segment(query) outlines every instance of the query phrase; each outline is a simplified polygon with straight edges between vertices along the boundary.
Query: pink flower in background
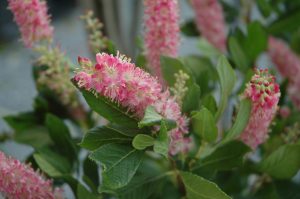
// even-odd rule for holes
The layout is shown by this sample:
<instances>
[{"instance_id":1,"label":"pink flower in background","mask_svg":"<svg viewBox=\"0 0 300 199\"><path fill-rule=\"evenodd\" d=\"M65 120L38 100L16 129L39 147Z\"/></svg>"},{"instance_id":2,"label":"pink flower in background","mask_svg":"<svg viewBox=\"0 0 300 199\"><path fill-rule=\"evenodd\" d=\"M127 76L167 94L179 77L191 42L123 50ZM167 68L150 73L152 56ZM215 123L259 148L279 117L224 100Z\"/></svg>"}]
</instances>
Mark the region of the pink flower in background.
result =
<instances>
[{"instance_id":1,"label":"pink flower in background","mask_svg":"<svg viewBox=\"0 0 300 199\"><path fill-rule=\"evenodd\" d=\"M21 31L22 39L26 47L32 47L33 44L42 40L51 40L53 35L53 28L50 24L50 18L47 12L47 6L45 1L35 0L8 0L9 4L9 9L14 13L14 19L19 27L20 31Z\"/></svg>"},{"instance_id":2,"label":"pink flower in background","mask_svg":"<svg viewBox=\"0 0 300 199\"><path fill-rule=\"evenodd\" d=\"M46 180L39 174L35 172L30 166L23 164L19 161L15 159L5 156L5 154L0 151L0 196L1 194L5 197L12 199L34 199L41 198L54 199L63 198L61 190L53 190L52 186L52 182L50 180Z\"/></svg>"},{"instance_id":3,"label":"pink flower in background","mask_svg":"<svg viewBox=\"0 0 300 199\"><path fill-rule=\"evenodd\" d=\"M268 48L268 52L270 56L272 61L276 66L282 76L288 79L289 79L289 84L287 89L288 93L294 105L300 110L300 93L299 95L300 87L300 60L298 56L293 52L283 40L277 39L273 37L269 37Z\"/></svg>"},{"instance_id":4,"label":"pink flower in background","mask_svg":"<svg viewBox=\"0 0 300 199\"><path fill-rule=\"evenodd\" d=\"M207 39L214 47L218 49L222 52L226 52L226 31L224 17L222 7L219 3L218 0L191 0L192 5L195 13L196 15L196 24L199 30L205 39Z\"/></svg>"},{"instance_id":5,"label":"pink flower in background","mask_svg":"<svg viewBox=\"0 0 300 199\"><path fill-rule=\"evenodd\" d=\"M262 143L267 139L268 135L268 129L275 115L278 108L277 107L280 95L279 85L275 81L275 77L269 74L267 69L265 70L256 70L256 72L249 83L248 83L243 95L243 98L247 98L251 100L252 104L251 114L247 125L245 129L241 134L240 139L246 144L250 146L253 150L257 148L258 145Z\"/></svg>"},{"instance_id":6,"label":"pink flower in background","mask_svg":"<svg viewBox=\"0 0 300 199\"><path fill-rule=\"evenodd\" d=\"M163 55L174 57L178 56L177 55L180 42L179 14L178 1L176 0L144 0L145 12L144 20L145 30L145 51L149 67L152 71L154 75L158 77L161 83L163 82L161 71L160 62L160 56Z\"/></svg>"},{"instance_id":7,"label":"pink flower in background","mask_svg":"<svg viewBox=\"0 0 300 199\"><path fill-rule=\"evenodd\" d=\"M79 87L92 91L99 95L104 96L126 108L130 111L133 112L138 119L142 118L148 105L154 106L157 112L168 119L176 120L177 128L171 130L170 134L171 140L170 152L173 156L179 152L186 152L188 140L184 137L188 132L188 119L181 114L180 107L177 102L176 104L175 98L171 96L168 90L164 92L162 86L157 79L153 77L148 73L137 67L133 64L125 57L120 55L116 57L104 53L100 53L96 55L97 64L95 66L89 65L90 61L85 58L79 58L82 69L77 72L74 78L75 81ZM185 141L182 143L185 147L177 145L180 139Z\"/></svg>"},{"instance_id":8,"label":"pink flower in background","mask_svg":"<svg viewBox=\"0 0 300 199\"><path fill-rule=\"evenodd\" d=\"M272 61L276 66L282 76L292 80L296 77L298 80L297 74L300 74L300 62L299 58L288 46L285 42L279 39L277 39L273 37L269 37L268 44L268 53Z\"/></svg>"}]
</instances>

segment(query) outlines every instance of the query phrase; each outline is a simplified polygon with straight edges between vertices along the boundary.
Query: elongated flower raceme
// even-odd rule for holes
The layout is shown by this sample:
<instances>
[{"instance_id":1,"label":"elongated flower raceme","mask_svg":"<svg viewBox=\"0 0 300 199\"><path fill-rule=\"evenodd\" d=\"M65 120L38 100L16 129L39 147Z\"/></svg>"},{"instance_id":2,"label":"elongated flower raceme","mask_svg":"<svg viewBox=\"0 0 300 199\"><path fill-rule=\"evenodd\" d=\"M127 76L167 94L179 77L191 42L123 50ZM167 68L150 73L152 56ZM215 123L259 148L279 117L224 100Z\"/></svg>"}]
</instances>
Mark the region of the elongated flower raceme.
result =
<instances>
[{"instance_id":1,"label":"elongated flower raceme","mask_svg":"<svg viewBox=\"0 0 300 199\"><path fill-rule=\"evenodd\" d=\"M300 110L300 92L299 94L300 88L300 60L298 56L291 50L285 42L279 39L273 38L275 37L270 37L268 43L268 52L270 56L273 63L275 64L281 75L289 80L289 84L287 90L290 97L294 105Z\"/></svg>"},{"instance_id":2,"label":"elongated flower raceme","mask_svg":"<svg viewBox=\"0 0 300 199\"><path fill-rule=\"evenodd\" d=\"M155 107L156 111L168 119L176 120L178 127L170 132L171 141L170 152L173 156L179 152L186 152L188 149L190 139L183 136L188 133L187 124L188 126L188 121L186 117L181 114L180 107L175 101L174 97L170 96L169 91L163 92L162 86L157 80L148 73L137 67L126 58L119 55L115 57L104 53L99 53L96 56L97 65L93 65L91 61L86 58L79 57L79 64L81 65L82 69L77 72L74 78L74 80L79 87L92 91L98 95L104 96L112 101L116 102L122 106L133 112L138 119L142 118L147 107L151 105Z\"/></svg>"},{"instance_id":3,"label":"elongated flower raceme","mask_svg":"<svg viewBox=\"0 0 300 199\"><path fill-rule=\"evenodd\" d=\"M35 172L30 166L23 164L19 161L15 159L5 156L5 154L0 151L0 195L1 195L10 199L54 199L59 199L63 198L61 191L57 189L55 190L53 189L51 180L46 180L39 174Z\"/></svg>"},{"instance_id":4,"label":"elongated flower raceme","mask_svg":"<svg viewBox=\"0 0 300 199\"><path fill-rule=\"evenodd\" d=\"M145 30L145 51L149 67L151 69L153 74L159 78L160 82L162 82L162 79L160 63L160 56L163 55L174 57L178 56L177 55L180 42L179 14L178 1L176 0L144 0L145 12L144 20Z\"/></svg>"},{"instance_id":5,"label":"elongated flower raceme","mask_svg":"<svg viewBox=\"0 0 300 199\"><path fill-rule=\"evenodd\" d=\"M47 6L45 1L39 0L8 0L9 5L9 9L14 13L14 19L18 25L22 35L22 39L26 47L32 47L33 43L39 42L43 40L51 40L53 35L53 28L50 24L50 18L47 12Z\"/></svg>"},{"instance_id":6,"label":"elongated flower raceme","mask_svg":"<svg viewBox=\"0 0 300 199\"><path fill-rule=\"evenodd\" d=\"M192 5L196 16L196 23L197 27L205 39L207 39L211 44L222 52L226 52L226 33L224 17L222 8L218 1L219 0L191 0Z\"/></svg>"},{"instance_id":7,"label":"elongated flower raceme","mask_svg":"<svg viewBox=\"0 0 300 199\"><path fill-rule=\"evenodd\" d=\"M279 86L275 81L275 77L269 74L267 69L265 70L256 70L255 74L247 85L242 98L247 98L251 100L252 104L251 114L247 125L245 129L241 134L240 139L254 150L262 143L267 139L268 135L268 129L275 115L278 108L277 106L279 99L280 95Z\"/></svg>"}]
</instances>

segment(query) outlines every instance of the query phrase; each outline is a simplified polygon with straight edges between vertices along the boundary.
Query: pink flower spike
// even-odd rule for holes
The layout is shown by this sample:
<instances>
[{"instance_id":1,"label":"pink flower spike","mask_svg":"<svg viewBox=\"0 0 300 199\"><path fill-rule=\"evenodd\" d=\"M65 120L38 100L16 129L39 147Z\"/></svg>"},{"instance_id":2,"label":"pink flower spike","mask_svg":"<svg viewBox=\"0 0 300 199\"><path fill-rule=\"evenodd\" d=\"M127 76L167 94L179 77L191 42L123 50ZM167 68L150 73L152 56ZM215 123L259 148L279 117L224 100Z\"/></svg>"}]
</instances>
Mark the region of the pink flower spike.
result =
<instances>
[{"instance_id":1,"label":"pink flower spike","mask_svg":"<svg viewBox=\"0 0 300 199\"><path fill-rule=\"evenodd\" d=\"M291 50L285 42L279 39L277 39L273 37L269 37L268 44L268 53L273 63L275 64L279 71L282 76L292 80L295 78L299 79L299 77L295 74L300 74L300 60L296 54Z\"/></svg>"},{"instance_id":2,"label":"pink flower spike","mask_svg":"<svg viewBox=\"0 0 300 199\"><path fill-rule=\"evenodd\" d=\"M13 12L14 18L21 32L23 42L26 47L31 48L34 44L43 40L51 40L53 36L53 28L50 24L50 18L47 12L47 6L45 1L35 0L8 0L9 6L8 8Z\"/></svg>"},{"instance_id":3,"label":"pink flower spike","mask_svg":"<svg viewBox=\"0 0 300 199\"><path fill-rule=\"evenodd\" d=\"M208 40L214 47L218 49L222 52L226 52L226 32L224 16L223 12L222 7L219 3L218 0L191 0L196 16L196 24L199 30L202 34L204 38Z\"/></svg>"},{"instance_id":4,"label":"pink flower spike","mask_svg":"<svg viewBox=\"0 0 300 199\"><path fill-rule=\"evenodd\" d=\"M181 113L179 104L176 102L174 97L170 96L170 92L168 90L164 92L162 86L157 79L153 77L148 73L132 64L129 59L121 55L116 56L105 54L107 53L100 53L96 55L97 64L94 67L88 68L81 64L82 68L78 70L73 79L79 87L95 92L95 94L103 96L107 98L134 113L137 119L141 119L144 115L145 111L148 106L153 106L157 112L166 118L176 121L177 127L169 132L171 140L170 147L170 154L174 155L180 152L187 152L187 147L189 140L185 136L188 132L188 119ZM182 147L175 147L181 142ZM79 63L83 62L81 57ZM89 63L89 60L83 61Z\"/></svg>"},{"instance_id":5,"label":"pink flower spike","mask_svg":"<svg viewBox=\"0 0 300 199\"><path fill-rule=\"evenodd\" d=\"M145 52L149 67L154 75L157 76L160 82L163 83L161 68L160 63L160 56L163 55L167 56L176 57L177 55L180 42L179 14L178 1L176 0L144 0L145 12L144 20L145 30Z\"/></svg>"},{"instance_id":6,"label":"pink flower spike","mask_svg":"<svg viewBox=\"0 0 300 199\"><path fill-rule=\"evenodd\" d=\"M252 104L251 113L248 123L245 129L241 134L240 139L254 150L262 143L267 139L268 135L268 129L275 115L278 108L277 105L279 100L280 94L279 87L275 80L273 76L268 73L268 70L256 70L256 72L249 83L247 85L242 98L247 98L251 100Z\"/></svg>"},{"instance_id":7,"label":"pink flower spike","mask_svg":"<svg viewBox=\"0 0 300 199\"><path fill-rule=\"evenodd\" d=\"M62 199L63 197L62 193L60 189L53 189L51 180L45 180L40 174L35 172L30 166L23 164L19 161L10 157L5 156L5 154L0 151L0 193L5 197L12 199L35 199L39 198L56 199Z\"/></svg>"}]
</instances>

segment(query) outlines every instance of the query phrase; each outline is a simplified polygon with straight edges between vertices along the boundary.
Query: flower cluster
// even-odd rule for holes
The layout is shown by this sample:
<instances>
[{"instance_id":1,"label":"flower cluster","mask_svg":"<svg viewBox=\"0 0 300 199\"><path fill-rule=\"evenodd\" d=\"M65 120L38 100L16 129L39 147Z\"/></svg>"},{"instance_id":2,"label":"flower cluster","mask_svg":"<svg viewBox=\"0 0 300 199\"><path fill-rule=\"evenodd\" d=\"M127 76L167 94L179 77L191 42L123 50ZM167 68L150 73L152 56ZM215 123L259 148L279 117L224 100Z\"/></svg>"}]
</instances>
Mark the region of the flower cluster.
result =
<instances>
[{"instance_id":1,"label":"flower cluster","mask_svg":"<svg viewBox=\"0 0 300 199\"><path fill-rule=\"evenodd\" d=\"M55 93L60 101L64 105L69 105L74 106L78 105L77 99L77 95L76 90L72 84L69 80L70 70L70 64L69 62L59 48L54 48L40 47L35 49L42 54L37 62L38 66L47 66L46 69L39 72L37 82L39 86L45 86Z\"/></svg>"},{"instance_id":2,"label":"flower cluster","mask_svg":"<svg viewBox=\"0 0 300 199\"><path fill-rule=\"evenodd\" d=\"M107 48L107 42L108 42L107 38L103 35L102 31L103 25L99 20L99 19L94 17L94 15L93 11L90 10L84 15L80 17L85 21L87 30L88 30L89 34L89 44L91 49L93 53L97 53Z\"/></svg>"},{"instance_id":3,"label":"flower cluster","mask_svg":"<svg viewBox=\"0 0 300 199\"><path fill-rule=\"evenodd\" d=\"M97 64L94 66L91 61L86 58L79 57L78 61L82 68L81 70L76 73L74 79L78 86L87 90L93 91L98 95L104 96L126 108L130 111L134 113L137 118L141 119L143 116L146 108L151 105L155 107L156 111L165 117L177 121L177 128L171 131L171 142L170 153L174 155L181 151L187 151L188 140L183 136L188 133L187 125L188 121L186 117L181 114L180 107L175 101L168 91L163 92L162 86L156 79L133 64L126 57L119 55L115 57L104 53L98 53L96 57ZM176 144L184 140L184 146L178 145Z\"/></svg>"},{"instance_id":4,"label":"flower cluster","mask_svg":"<svg viewBox=\"0 0 300 199\"><path fill-rule=\"evenodd\" d=\"M20 29L22 37L23 43L24 41L25 46L31 48L34 43L39 42L43 40L51 40L53 35L53 28L50 24L50 18L47 14L47 6L45 1L35 0L8 0L9 4L9 9L14 13L14 18Z\"/></svg>"},{"instance_id":5,"label":"flower cluster","mask_svg":"<svg viewBox=\"0 0 300 199\"><path fill-rule=\"evenodd\" d=\"M226 52L226 33L225 24L222 7L221 6L218 2L218 0L191 0L196 16L196 24L199 30L202 34L204 38L208 40L211 44L222 52Z\"/></svg>"},{"instance_id":6,"label":"flower cluster","mask_svg":"<svg viewBox=\"0 0 300 199\"><path fill-rule=\"evenodd\" d=\"M267 139L268 135L268 128L272 121L274 116L275 116L280 95L279 85L275 81L275 77L269 74L267 69L263 70L256 70L256 72L249 83L248 83L243 95L243 97L251 100L252 104L251 113L248 124L243 132L240 137L241 140L248 145L253 149L256 149L258 145L262 143Z\"/></svg>"},{"instance_id":7,"label":"flower cluster","mask_svg":"<svg viewBox=\"0 0 300 199\"><path fill-rule=\"evenodd\" d=\"M12 199L33 199L42 198L55 199L59 199L63 198L61 191L60 189L53 190L52 186L52 182L50 180L46 180L39 174L35 172L30 166L23 164L19 161L15 159L5 156L5 154L0 151L0 193L6 197Z\"/></svg>"},{"instance_id":8,"label":"flower cluster","mask_svg":"<svg viewBox=\"0 0 300 199\"><path fill-rule=\"evenodd\" d=\"M180 40L179 15L178 0L144 0L145 10L144 22L145 28L145 45L146 55L149 67L152 70L153 74L159 78L160 82L162 82L161 70L160 65L160 56L163 55L170 56L174 57L177 56L179 45Z\"/></svg>"},{"instance_id":9,"label":"flower cluster","mask_svg":"<svg viewBox=\"0 0 300 199\"><path fill-rule=\"evenodd\" d=\"M270 37L268 41L268 52L270 56L272 61L277 67L282 76L285 77L289 79L289 84L287 90L290 97L295 106L299 109L300 109L300 92L299 94L300 86L300 60L298 56L290 49L284 41L277 39L273 37Z\"/></svg>"},{"instance_id":10,"label":"flower cluster","mask_svg":"<svg viewBox=\"0 0 300 199\"><path fill-rule=\"evenodd\" d=\"M182 105L183 101L184 98L188 89L186 85L186 84L190 77L185 73L181 70L179 72L174 74L176 80L174 86L170 88L170 90L173 94L175 98L177 103L180 105Z\"/></svg>"}]
</instances>

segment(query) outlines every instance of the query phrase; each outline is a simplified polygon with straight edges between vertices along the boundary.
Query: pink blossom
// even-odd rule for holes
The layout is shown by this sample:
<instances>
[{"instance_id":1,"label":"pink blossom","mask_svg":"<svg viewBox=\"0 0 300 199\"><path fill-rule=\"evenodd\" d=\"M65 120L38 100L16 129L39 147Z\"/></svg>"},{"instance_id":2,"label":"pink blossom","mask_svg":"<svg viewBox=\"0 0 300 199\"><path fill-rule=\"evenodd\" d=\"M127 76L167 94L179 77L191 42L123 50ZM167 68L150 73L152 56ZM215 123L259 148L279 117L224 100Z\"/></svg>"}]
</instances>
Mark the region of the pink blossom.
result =
<instances>
[{"instance_id":1,"label":"pink blossom","mask_svg":"<svg viewBox=\"0 0 300 199\"><path fill-rule=\"evenodd\" d=\"M279 71L282 76L288 79L289 79L289 84L287 90L288 90L288 94L290 97L294 105L300 110L300 93L299 95L300 87L300 60L298 56L291 50L285 42L279 39L273 38L275 37L270 37L269 39L268 48L268 52L270 56L273 63L275 64Z\"/></svg>"},{"instance_id":2,"label":"pink blossom","mask_svg":"<svg viewBox=\"0 0 300 199\"><path fill-rule=\"evenodd\" d=\"M54 199L63 198L60 190L53 190L52 186L52 182L50 180L46 180L39 174L35 172L30 166L23 164L19 161L15 159L5 156L5 154L0 151L0 193L5 197L12 199L36 199L40 198Z\"/></svg>"},{"instance_id":3,"label":"pink blossom","mask_svg":"<svg viewBox=\"0 0 300 199\"><path fill-rule=\"evenodd\" d=\"M176 0L144 0L145 12L144 20L145 30L145 47L148 64L154 75L158 77L161 83L163 82L161 71L160 62L160 56L163 55L174 57L178 56L177 55L180 42L179 14L178 1Z\"/></svg>"},{"instance_id":4,"label":"pink blossom","mask_svg":"<svg viewBox=\"0 0 300 199\"><path fill-rule=\"evenodd\" d=\"M218 2L217 0L191 0L196 16L196 24L199 30L205 39L207 39L211 44L222 52L226 52L226 33L225 24L222 7Z\"/></svg>"},{"instance_id":5,"label":"pink blossom","mask_svg":"<svg viewBox=\"0 0 300 199\"><path fill-rule=\"evenodd\" d=\"M268 53L270 56L273 63L275 64L279 71L282 76L292 80L292 79L296 78L298 79L297 75L295 74L300 74L300 61L296 54L292 52L292 51L285 42L279 39L277 39L273 37L269 37L268 44Z\"/></svg>"},{"instance_id":6,"label":"pink blossom","mask_svg":"<svg viewBox=\"0 0 300 199\"><path fill-rule=\"evenodd\" d=\"M134 113L137 119L141 119L145 112L147 106L151 106L155 107L156 111L166 118L176 121L178 127L170 131L171 142L170 153L174 155L181 151L186 151L186 147L174 146L183 139L186 144L189 141L185 139L185 136L188 132L188 119L180 112L180 107L173 96L171 96L169 91L163 91L162 85L158 81L158 80L133 64L128 59L123 56L114 57L113 55L109 55L105 53L100 53L96 55L97 64L94 67L87 63L91 62L85 58L80 58L79 62L82 67L82 69L77 72L74 78L75 81L79 87L92 91L98 95L104 96L126 108L130 111Z\"/></svg>"},{"instance_id":7,"label":"pink blossom","mask_svg":"<svg viewBox=\"0 0 300 199\"><path fill-rule=\"evenodd\" d=\"M35 43L45 39L47 40L51 40L53 33L53 28L50 24L50 18L47 14L47 6L45 1L35 0L8 0L9 4L9 9L14 13L14 19L19 27L22 35L22 39L26 47L31 47Z\"/></svg>"},{"instance_id":8,"label":"pink blossom","mask_svg":"<svg viewBox=\"0 0 300 199\"><path fill-rule=\"evenodd\" d=\"M243 97L251 100L252 104L251 114L247 125L240 137L241 140L252 148L253 150L257 148L258 145L262 143L267 139L268 135L268 129L275 115L277 110L277 106L279 99L280 95L279 86L275 81L275 77L269 74L267 69L265 70L256 70L255 74L247 85L243 95Z\"/></svg>"}]
</instances>

